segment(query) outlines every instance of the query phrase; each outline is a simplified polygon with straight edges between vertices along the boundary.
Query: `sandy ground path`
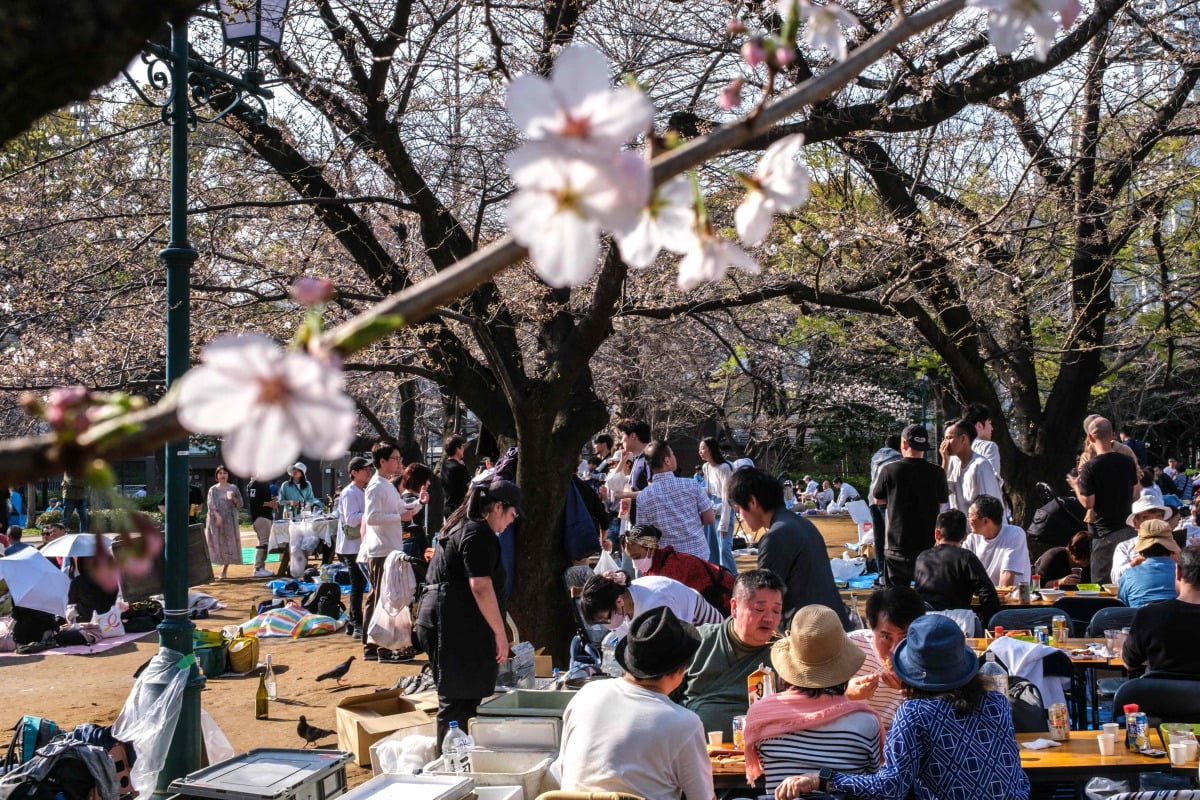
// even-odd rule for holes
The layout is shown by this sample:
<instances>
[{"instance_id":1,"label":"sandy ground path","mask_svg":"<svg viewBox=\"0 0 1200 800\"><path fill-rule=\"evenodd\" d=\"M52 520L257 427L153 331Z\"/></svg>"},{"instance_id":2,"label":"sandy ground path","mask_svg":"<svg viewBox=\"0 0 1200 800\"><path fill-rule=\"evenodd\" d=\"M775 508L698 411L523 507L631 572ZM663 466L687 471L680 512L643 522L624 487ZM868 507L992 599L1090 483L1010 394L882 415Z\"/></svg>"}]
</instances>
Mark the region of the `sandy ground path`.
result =
<instances>
[{"instance_id":1,"label":"sandy ground path","mask_svg":"<svg viewBox=\"0 0 1200 800\"><path fill-rule=\"evenodd\" d=\"M271 704L270 720L254 719L254 695L257 688L257 676L208 680L202 695L202 705L215 719L238 753L258 747L300 747L303 743L294 733L299 714L305 714L311 724L330 729L335 728L334 706L343 697L391 687L399 677L418 672L422 663L398 664L354 661L343 689L328 681L316 683L315 676L352 655L362 655L357 643L343 634L295 640L272 638L260 640L260 654L272 653L278 676L279 701ZM85 656L35 655L0 659L0 678L5 692L0 726L12 725L25 713L46 717L67 728L86 722L111 724L134 684L133 672L157 651L157 637L152 635L102 654ZM195 623L200 629L215 630L247 620L256 601L270 597L263 580L252 578L252 565L231 566L229 579L197 587L228 606ZM831 557L841 554L843 542L854 539L854 525L844 518L815 519L826 539ZM371 770L350 765L347 773L352 786L369 779ZM252 547L255 541L253 532L243 532L243 546ZM321 744L336 746L336 736Z\"/></svg>"}]
</instances>

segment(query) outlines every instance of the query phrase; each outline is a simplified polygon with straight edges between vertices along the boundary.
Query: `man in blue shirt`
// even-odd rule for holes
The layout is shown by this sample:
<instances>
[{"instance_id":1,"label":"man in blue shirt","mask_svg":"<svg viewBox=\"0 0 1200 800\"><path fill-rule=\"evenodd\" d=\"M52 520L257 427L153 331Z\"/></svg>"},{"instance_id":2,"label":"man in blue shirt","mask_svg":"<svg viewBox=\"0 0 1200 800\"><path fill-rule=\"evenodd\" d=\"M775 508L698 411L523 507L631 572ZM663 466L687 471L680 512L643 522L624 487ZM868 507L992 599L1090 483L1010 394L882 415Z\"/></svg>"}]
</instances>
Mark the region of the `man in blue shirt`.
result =
<instances>
[{"instance_id":1,"label":"man in blue shirt","mask_svg":"<svg viewBox=\"0 0 1200 800\"><path fill-rule=\"evenodd\" d=\"M1150 519L1140 525L1135 547L1136 555L1130 568L1120 575L1118 599L1131 607L1140 607L1155 601L1175 598L1176 557L1181 548L1175 541L1170 526L1162 520Z\"/></svg>"},{"instance_id":2,"label":"man in blue shirt","mask_svg":"<svg viewBox=\"0 0 1200 800\"><path fill-rule=\"evenodd\" d=\"M21 526L10 526L8 530L7 536L9 543L3 552L3 556L10 556L32 546L21 541L23 533Z\"/></svg>"}]
</instances>

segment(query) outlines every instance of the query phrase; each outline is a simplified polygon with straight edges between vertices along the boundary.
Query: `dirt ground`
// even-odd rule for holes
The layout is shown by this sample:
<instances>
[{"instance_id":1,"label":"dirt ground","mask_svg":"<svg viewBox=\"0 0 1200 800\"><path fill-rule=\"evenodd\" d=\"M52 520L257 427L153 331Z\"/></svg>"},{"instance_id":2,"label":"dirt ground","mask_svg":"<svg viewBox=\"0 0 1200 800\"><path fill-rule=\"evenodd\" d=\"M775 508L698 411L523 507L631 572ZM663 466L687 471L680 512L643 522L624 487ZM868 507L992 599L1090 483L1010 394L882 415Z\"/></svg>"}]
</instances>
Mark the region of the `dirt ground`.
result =
<instances>
[{"instance_id":1,"label":"dirt ground","mask_svg":"<svg viewBox=\"0 0 1200 800\"><path fill-rule=\"evenodd\" d=\"M344 697L392 687L398 677L418 673L423 663L385 664L355 660L341 689L332 681L316 682L314 677L353 655L362 656L359 644L341 632L327 636L299 639L268 638L260 640L260 658L271 653L277 674L278 701L271 703L269 720L254 719L254 698L258 683L257 675L238 678L218 678L207 681L200 700L239 753L258 747L301 747L305 743L295 734L299 714L304 714L310 724L332 730L336 728L334 706ZM4 713L0 725L10 725L23 714L32 714L51 719L66 729L85 722L111 724L134 684L133 673L157 651L157 635L153 635L104 653L82 656L41 654L0 659L0 679L4 687ZM255 601L269 597L263 579L251 578L252 565L230 567L228 579L194 588L217 598L227 606L194 623L201 629L214 630L248 620ZM352 786L371 778L371 770L350 764L347 773ZM336 735L319 744L336 748ZM252 547L253 533L243 542Z\"/></svg>"},{"instance_id":2,"label":"dirt ground","mask_svg":"<svg viewBox=\"0 0 1200 800\"><path fill-rule=\"evenodd\" d=\"M316 683L315 676L361 651L357 643L342 633L300 640L269 638L260 640L260 657L270 652L277 672L278 701L271 704L269 720L254 719L254 699L258 676L209 679L201 697L202 707L212 715L238 753L258 747L300 747L304 744L295 733L298 716L304 713L310 724L334 730L336 702L349 694L364 694L391 687L399 677L418 673L423 662L400 664L354 661L343 689L328 681ZM133 673L157 651L157 637L152 635L101 654L82 656L40 654L0 659L0 675L5 695L3 725L11 724L23 713L50 718L66 729L85 722L111 724L134 684ZM200 629L215 630L250 619L252 604L269 596L262 579L251 578L252 565L231 566L228 579L194 588L217 597L226 607L195 623ZM840 554L843 542L854 540L854 525L846 518L817 519L832 556ZM371 771L352 764L347 768L350 785L357 785L371 777ZM243 546L254 546L253 533L243 532ZM321 744L336 747L336 735Z\"/></svg>"}]
</instances>

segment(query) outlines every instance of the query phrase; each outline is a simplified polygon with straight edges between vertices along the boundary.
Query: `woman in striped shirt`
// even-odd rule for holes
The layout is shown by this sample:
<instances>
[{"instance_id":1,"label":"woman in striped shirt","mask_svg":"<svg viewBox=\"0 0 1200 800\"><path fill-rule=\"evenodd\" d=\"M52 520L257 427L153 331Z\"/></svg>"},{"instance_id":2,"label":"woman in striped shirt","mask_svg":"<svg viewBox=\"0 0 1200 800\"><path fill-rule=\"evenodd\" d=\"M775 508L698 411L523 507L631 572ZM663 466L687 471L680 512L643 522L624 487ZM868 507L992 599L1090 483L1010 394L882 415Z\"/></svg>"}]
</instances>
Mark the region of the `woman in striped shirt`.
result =
<instances>
[{"instance_id":1,"label":"woman in striped shirt","mask_svg":"<svg viewBox=\"0 0 1200 800\"><path fill-rule=\"evenodd\" d=\"M801 608L793 617L788 636L772 646L771 662L785 688L754 703L747 714L745 737L747 780L752 784L765 773L767 792L772 792L790 776L828 766L848 773L873 772L880 764L883 732L880 720L866 703L847 700L844 695L846 684L865 660L862 652L846 637L837 614L824 605L811 605Z\"/></svg>"}]
</instances>

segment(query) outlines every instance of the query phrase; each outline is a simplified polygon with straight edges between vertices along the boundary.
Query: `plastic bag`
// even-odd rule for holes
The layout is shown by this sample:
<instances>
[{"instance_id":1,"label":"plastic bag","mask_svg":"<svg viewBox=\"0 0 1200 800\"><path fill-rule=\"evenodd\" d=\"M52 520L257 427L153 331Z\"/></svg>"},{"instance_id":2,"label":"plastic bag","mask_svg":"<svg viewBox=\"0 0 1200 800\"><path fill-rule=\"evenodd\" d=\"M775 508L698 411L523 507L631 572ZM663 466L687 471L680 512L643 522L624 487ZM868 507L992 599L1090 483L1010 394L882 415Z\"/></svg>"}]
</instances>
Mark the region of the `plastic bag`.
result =
<instances>
[{"instance_id":1,"label":"plastic bag","mask_svg":"<svg viewBox=\"0 0 1200 800\"><path fill-rule=\"evenodd\" d=\"M844 581L862 574L865 570L865 560L858 558L849 559L839 558L832 558L830 561L834 579Z\"/></svg>"},{"instance_id":2,"label":"plastic bag","mask_svg":"<svg viewBox=\"0 0 1200 800\"><path fill-rule=\"evenodd\" d=\"M235 756L234 748L215 721L207 711L201 709L200 716L201 730L209 764L216 764L231 759Z\"/></svg>"},{"instance_id":3,"label":"plastic bag","mask_svg":"<svg viewBox=\"0 0 1200 800\"><path fill-rule=\"evenodd\" d=\"M371 750L372 759L380 774L413 774L422 769L424 765L435 760L437 756L434 736L409 735L402 738L387 737L377 744Z\"/></svg>"},{"instance_id":4,"label":"plastic bag","mask_svg":"<svg viewBox=\"0 0 1200 800\"><path fill-rule=\"evenodd\" d=\"M1130 791L1130 785L1128 781L1118 781L1103 777L1092 777L1085 786L1085 795L1088 800L1104 800L1116 794Z\"/></svg>"},{"instance_id":5,"label":"plastic bag","mask_svg":"<svg viewBox=\"0 0 1200 800\"><path fill-rule=\"evenodd\" d=\"M150 797L155 790L159 772L162 770L181 710L182 699L195 659L194 655L186 656L168 648L161 648L151 660L136 682L112 728L112 735L118 740L132 744L138 757L130 773L131 781L136 792L143 797Z\"/></svg>"},{"instance_id":6,"label":"plastic bag","mask_svg":"<svg viewBox=\"0 0 1200 800\"><path fill-rule=\"evenodd\" d=\"M390 613L384 603L382 596L374 610L367 631L368 638L380 647L392 650L406 648L412 646L412 623L409 608L404 605L397 614Z\"/></svg>"},{"instance_id":7,"label":"plastic bag","mask_svg":"<svg viewBox=\"0 0 1200 800\"><path fill-rule=\"evenodd\" d=\"M611 572L616 572L621 569L609 551L603 550L594 569L595 575L604 575Z\"/></svg>"},{"instance_id":8,"label":"plastic bag","mask_svg":"<svg viewBox=\"0 0 1200 800\"><path fill-rule=\"evenodd\" d=\"M299 538L292 545L289 550L289 574L294 578L299 579L303 576L307 567L307 556L304 550L301 548Z\"/></svg>"}]
</instances>

